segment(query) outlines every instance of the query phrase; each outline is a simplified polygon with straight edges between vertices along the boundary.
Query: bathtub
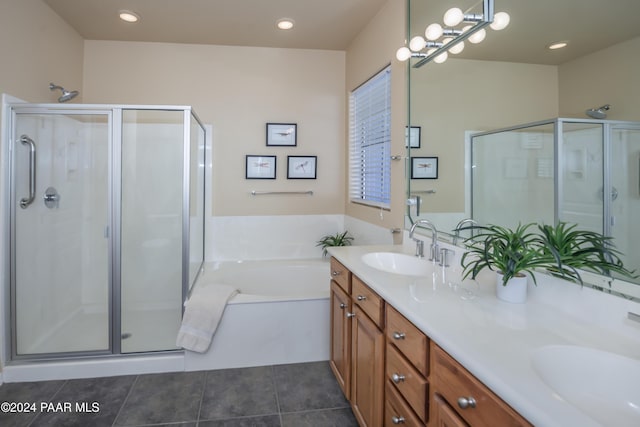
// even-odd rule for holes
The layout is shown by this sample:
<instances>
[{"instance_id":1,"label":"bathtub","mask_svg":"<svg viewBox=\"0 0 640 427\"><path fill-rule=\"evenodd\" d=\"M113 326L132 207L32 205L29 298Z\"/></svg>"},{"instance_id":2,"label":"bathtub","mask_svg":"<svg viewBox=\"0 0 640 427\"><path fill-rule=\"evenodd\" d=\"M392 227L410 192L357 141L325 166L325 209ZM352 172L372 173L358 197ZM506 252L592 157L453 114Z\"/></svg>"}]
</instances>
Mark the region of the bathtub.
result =
<instances>
[{"instance_id":1,"label":"bathtub","mask_svg":"<svg viewBox=\"0 0 640 427\"><path fill-rule=\"evenodd\" d=\"M209 349L206 353L185 352L185 370L189 371L258 366L328 360L330 339L329 262L323 259L291 260L220 262L205 264L204 271L195 286L214 286L218 284L234 285L240 292L229 301Z\"/></svg>"}]
</instances>

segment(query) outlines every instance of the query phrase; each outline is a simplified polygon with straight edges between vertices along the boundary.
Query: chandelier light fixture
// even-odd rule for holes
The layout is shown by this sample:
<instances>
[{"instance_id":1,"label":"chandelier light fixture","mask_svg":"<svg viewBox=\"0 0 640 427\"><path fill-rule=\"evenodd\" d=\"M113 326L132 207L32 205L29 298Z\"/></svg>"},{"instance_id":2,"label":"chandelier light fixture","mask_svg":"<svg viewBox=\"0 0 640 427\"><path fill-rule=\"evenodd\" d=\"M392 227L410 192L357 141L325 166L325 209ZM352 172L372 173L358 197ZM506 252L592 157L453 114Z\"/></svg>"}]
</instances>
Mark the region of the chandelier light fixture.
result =
<instances>
[{"instance_id":1,"label":"chandelier light fixture","mask_svg":"<svg viewBox=\"0 0 640 427\"><path fill-rule=\"evenodd\" d=\"M465 47L465 39L474 44L482 42L486 36L485 27L489 26L494 30L501 30L507 27L510 21L510 16L505 12L494 13L494 0L482 0L483 9L481 14L475 14L464 12L459 8L452 8L446 11L443 18L443 25L434 22L426 27L424 36L415 36L409 42L409 46L402 46L396 53L396 58L400 61L405 61L411 58L421 58L413 67L418 68L429 62L442 63L448 58L448 54L459 54Z\"/></svg>"}]
</instances>

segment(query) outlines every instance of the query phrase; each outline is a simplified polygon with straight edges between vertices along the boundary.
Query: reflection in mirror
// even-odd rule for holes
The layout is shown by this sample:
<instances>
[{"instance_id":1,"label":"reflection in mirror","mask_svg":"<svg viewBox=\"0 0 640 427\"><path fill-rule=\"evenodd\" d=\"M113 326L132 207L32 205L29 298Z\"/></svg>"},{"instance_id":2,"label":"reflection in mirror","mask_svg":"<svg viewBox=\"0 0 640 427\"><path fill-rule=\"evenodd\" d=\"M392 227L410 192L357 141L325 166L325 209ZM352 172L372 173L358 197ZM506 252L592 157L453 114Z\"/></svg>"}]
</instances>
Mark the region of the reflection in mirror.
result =
<instances>
[{"instance_id":1,"label":"reflection in mirror","mask_svg":"<svg viewBox=\"0 0 640 427\"><path fill-rule=\"evenodd\" d=\"M560 221L578 225L578 229L591 231L613 237L617 249L623 253L622 260L628 268L640 271L640 256L633 245L640 240L640 229L635 222L640 214L640 122L600 121L581 119L558 119L473 135L472 137L472 217L482 224L498 224L511 228L527 223L554 224Z\"/></svg>"},{"instance_id":2,"label":"reflection in mirror","mask_svg":"<svg viewBox=\"0 0 640 427\"><path fill-rule=\"evenodd\" d=\"M495 10L505 10L512 17L509 26L501 32L488 31L485 40L440 64L431 62L420 68L412 68L418 59L409 59L409 126L421 129L419 143L408 137L406 157L439 158L437 179L412 179L408 172L407 195L420 197L420 216L416 217L416 206L408 206L409 224L419 218L427 218L436 224L438 230L451 233L459 221L472 216L471 195L471 134L480 133L563 117L588 119L585 111L609 104L610 110L603 110L608 120L640 122L640 83L640 27L634 20L640 13L640 2L633 0L612 0L605 2L589 0L563 0L563 8L558 8L555 0L538 0L534 2L514 2L495 0ZM540 141L541 149L523 150L523 144L535 145L539 142L520 140L520 150L528 153L527 160L504 160L491 171L493 184L510 185L515 198L547 204L554 191L542 190L554 186L553 179L544 175L555 173L555 153L549 156L547 142ZM409 14L407 40L423 33L430 23L441 22L443 13L454 5L464 10L478 2L461 0L408 0ZM614 150L620 149L628 155L624 164L612 168L612 178L631 183L640 166L633 167L633 152L629 146L614 145ZM526 210L517 214L524 222L558 218L558 213ZM626 255L637 252L637 238L623 242L614 225L610 230L620 248ZM578 167L582 161L580 150L568 148L561 166ZM545 47L558 40L570 41L565 48L552 51ZM584 224L591 228L593 221L602 220L601 229L606 224L602 213L599 219L592 218ZM608 220L620 223L620 212L608 215ZM495 153L489 147L483 156L496 160ZM609 28L617 31L589 31L589 28ZM629 200L638 200L640 193L629 194ZM518 166L528 164L526 177ZM637 211L628 211L632 218L639 218ZM481 207L474 205L474 219ZM581 20L574 19L577 9L581 15ZM602 183L591 192L602 191ZM614 203L612 209L625 210ZM541 124L537 134L544 134ZM485 207L492 203L484 199ZM521 134L520 139L532 138Z\"/></svg>"}]
</instances>

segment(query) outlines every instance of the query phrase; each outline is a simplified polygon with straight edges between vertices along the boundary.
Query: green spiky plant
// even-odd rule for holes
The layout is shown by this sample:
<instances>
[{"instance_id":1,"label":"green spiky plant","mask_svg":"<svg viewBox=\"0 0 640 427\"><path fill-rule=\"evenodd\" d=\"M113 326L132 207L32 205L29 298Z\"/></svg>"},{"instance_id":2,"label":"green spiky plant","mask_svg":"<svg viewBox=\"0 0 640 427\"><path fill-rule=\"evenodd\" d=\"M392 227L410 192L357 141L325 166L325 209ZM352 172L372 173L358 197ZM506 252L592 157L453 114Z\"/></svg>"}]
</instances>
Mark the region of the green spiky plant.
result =
<instances>
[{"instance_id":1,"label":"green spiky plant","mask_svg":"<svg viewBox=\"0 0 640 427\"><path fill-rule=\"evenodd\" d=\"M549 258L553 258L554 264L546 267L551 274L572 280L578 283L583 284L579 270L590 271L610 277L615 273L632 278L636 278L635 271L628 270L624 265L620 257L621 253L615 248L611 237L604 236L596 232L576 229L577 225L560 222L557 226L545 225L538 225L539 232L540 246Z\"/></svg>"},{"instance_id":2,"label":"green spiky plant","mask_svg":"<svg viewBox=\"0 0 640 427\"><path fill-rule=\"evenodd\" d=\"M462 255L461 264L463 271L463 280L470 276L473 280L485 268L503 273L503 283L505 287L510 279L528 273L537 285L534 269L548 266L551 258L539 247L540 239L536 234L529 231L533 224L520 225L514 230L495 225L471 227L479 232L465 241L468 250Z\"/></svg>"},{"instance_id":3,"label":"green spiky plant","mask_svg":"<svg viewBox=\"0 0 640 427\"><path fill-rule=\"evenodd\" d=\"M344 231L343 233L337 233L334 235L328 235L324 236L317 242L316 246L322 247L323 251L323 257L327 256L328 253L327 250L328 247L341 246L350 246L354 239L352 236L348 235L348 231Z\"/></svg>"},{"instance_id":4,"label":"green spiky plant","mask_svg":"<svg viewBox=\"0 0 640 427\"><path fill-rule=\"evenodd\" d=\"M480 231L465 241L468 251L462 256L463 278L470 277L474 279L485 268L503 273L503 286L512 278L525 273L529 274L536 285L537 283L534 271L538 269L544 269L552 275L583 284L580 270L598 273L610 277L613 272L632 278L639 277L625 267L620 257L621 253L614 248L611 237L607 237L595 232L575 229L578 226L560 222L557 226L545 225L537 225L537 232L528 231L534 224L519 225L513 230L495 225L466 227Z\"/></svg>"}]
</instances>

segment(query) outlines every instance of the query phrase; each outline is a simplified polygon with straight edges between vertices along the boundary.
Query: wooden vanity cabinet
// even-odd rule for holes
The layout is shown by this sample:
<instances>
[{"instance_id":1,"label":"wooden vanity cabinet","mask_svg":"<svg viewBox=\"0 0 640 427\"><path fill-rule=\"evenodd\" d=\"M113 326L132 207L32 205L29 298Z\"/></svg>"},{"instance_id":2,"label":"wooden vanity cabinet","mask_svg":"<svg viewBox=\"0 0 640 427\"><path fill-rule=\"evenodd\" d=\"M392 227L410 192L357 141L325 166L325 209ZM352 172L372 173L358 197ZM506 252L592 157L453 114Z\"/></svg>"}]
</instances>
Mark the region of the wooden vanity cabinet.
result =
<instances>
[{"instance_id":1,"label":"wooden vanity cabinet","mask_svg":"<svg viewBox=\"0 0 640 427\"><path fill-rule=\"evenodd\" d=\"M354 414L361 427L382 427L384 410L384 376L385 342L383 330L384 322L384 301L373 291L336 260L331 258L331 337L330 366L347 399L349 400Z\"/></svg>"},{"instance_id":2,"label":"wooden vanity cabinet","mask_svg":"<svg viewBox=\"0 0 640 427\"><path fill-rule=\"evenodd\" d=\"M451 427L463 426L484 427L503 426L507 427L524 426L532 426L528 422L477 379L435 343L431 342L430 358L431 362L431 374L429 378L431 389L431 415L430 426Z\"/></svg>"},{"instance_id":3,"label":"wooden vanity cabinet","mask_svg":"<svg viewBox=\"0 0 640 427\"><path fill-rule=\"evenodd\" d=\"M387 304L386 309L387 322L385 332L387 345L386 362L386 379L389 389L396 391L404 406L395 404L394 412L385 414L385 423L400 418L404 419L404 424L424 426L428 419L428 385L427 378L429 369L428 358L428 351L429 347L427 336L391 306ZM399 415L399 405L403 412Z\"/></svg>"},{"instance_id":4,"label":"wooden vanity cabinet","mask_svg":"<svg viewBox=\"0 0 640 427\"><path fill-rule=\"evenodd\" d=\"M430 427L499 427L532 426L525 419L492 392L413 324L340 263L331 258L331 338L330 365L351 407L360 427L390 427L396 425Z\"/></svg>"},{"instance_id":5,"label":"wooden vanity cabinet","mask_svg":"<svg viewBox=\"0 0 640 427\"><path fill-rule=\"evenodd\" d=\"M350 399L351 377L351 322L346 313L352 313L352 306L350 297L335 281L331 281L331 312L330 317L331 321L330 366L343 393L348 400Z\"/></svg>"}]
</instances>

